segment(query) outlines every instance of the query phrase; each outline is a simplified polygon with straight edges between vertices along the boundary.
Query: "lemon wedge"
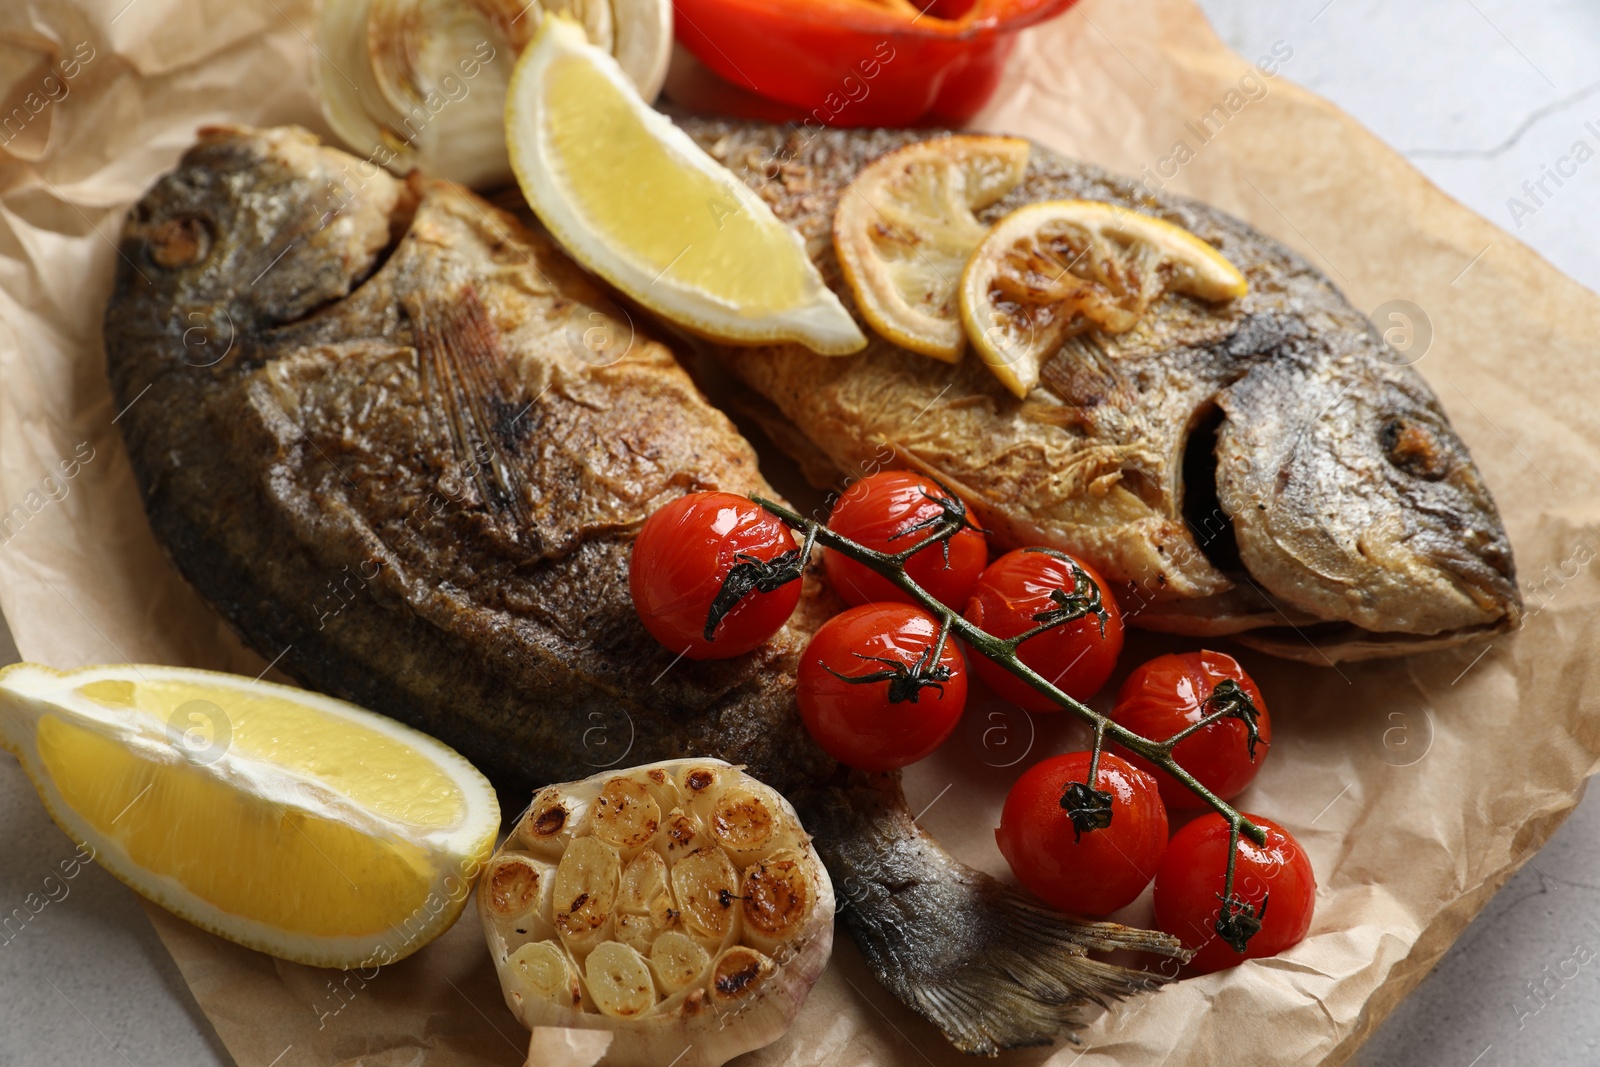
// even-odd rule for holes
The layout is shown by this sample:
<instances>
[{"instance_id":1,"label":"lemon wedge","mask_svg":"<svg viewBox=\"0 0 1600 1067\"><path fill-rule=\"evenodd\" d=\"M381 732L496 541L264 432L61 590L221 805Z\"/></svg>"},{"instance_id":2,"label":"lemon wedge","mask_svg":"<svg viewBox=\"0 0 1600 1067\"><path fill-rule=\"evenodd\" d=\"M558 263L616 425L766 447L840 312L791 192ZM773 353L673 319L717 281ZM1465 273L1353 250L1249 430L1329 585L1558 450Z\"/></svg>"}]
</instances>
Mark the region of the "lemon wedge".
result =
<instances>
[{"instance_id":1,"label":"lemon wedge","mask_svg":"<svg viewBox=\"0 0 1600 1067\"><path fill-rule=\"evenodd\" d=\"M957 362L966 344L956 294L964 266L990 230L973 213L995 203L1017 186L1026 170L1031 148L1026 140L1003 136L953 135L918 142L887 153L862 170L842 193L833 221L833 239L841 268L861 311L877 332L900 346L948 362Z\"/></svg>"},{"instance_id":2,"label":"lemon wedge","mask_svg":"<svg viewBox=\"0 0 1600 1067\"><path fill-rule=\"evenodd\" d=\"M0 671L0 743L19 758L56 823L72 838L93 848L99 863L132 888L188 921L240 944L295 962L332 967L366 966L403 958L446 930L460 914L479 870L490 856L500 821L496 798L487 780L457 753L426 735L344 702L285 686L219 673L174 667L117 665L62 672L24 662Z\"/></svg>"},{"instance_id":3,"label":"lemon wedge","mask_svg":"<svg viewBox=\"0 0 1600 1067\"><path fill-rule=\"evenodd\" d=\"M1249 291L1245 277L1213 247L1187 230L1160 219L1099 201L1069 200L1034 203L1002 218L973 253L962 275L959 298L962 321L975 348L998 378L1018 397L1024 397L1038 382L1043 362L1069 337L1091 328L1119 334L1133 328L1152 304L1169 290L1216 302L1241 298Z\"/></svg>"},{"instance_id":4,"label":"lemon wedge","mask_svg":"<svg viewBox=\"0 0 1600 1067\"><path fill-rule=\"evenodd\" d=\"M588 43L581 27L564 17L547 17L513 71L506 106L506 136L513 170L533 211L575 259L645 306L695 333L740 344L794 340L822 354L845 354L865 347L865 336L814 267L799 236L777 219L764 201L641 98L609 53Z\"/></svg>"}]
</instances>

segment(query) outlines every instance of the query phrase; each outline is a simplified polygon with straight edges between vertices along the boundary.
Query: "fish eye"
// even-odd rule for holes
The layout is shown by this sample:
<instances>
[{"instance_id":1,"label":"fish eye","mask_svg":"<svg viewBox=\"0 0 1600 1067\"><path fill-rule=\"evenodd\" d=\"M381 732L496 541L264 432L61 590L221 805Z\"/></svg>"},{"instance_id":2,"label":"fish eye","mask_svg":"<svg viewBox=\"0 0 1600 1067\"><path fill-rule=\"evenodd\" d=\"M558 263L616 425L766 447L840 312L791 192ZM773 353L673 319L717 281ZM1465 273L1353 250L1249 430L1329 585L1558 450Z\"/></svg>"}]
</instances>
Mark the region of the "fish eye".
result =
<instances>
[{"instance_id":1,"label":"fish eye","mask_svg":"<svg viewBox=\"0 0 1600 1067\"><path fill-rule=\"evenodd\" d=\"M1449 451L1442 446L1435 431L1425 424L1403 416L1394 416L1384 421L1379 432L1379 443L1388 462L1399 470L1423 480L1436 481L1445 478L1452 470L1452 461Z\"/></svg>"},{"instance_id":2,"label":"fish eye","mask_svg":"<svg viewBox=\"0 0 1600 1067\"><path fill-rule=\"evenodd\" d=\"M173 270L192 265L206 259L212 244L211 229L207 221L196 215L185 214L169 218L156 225L146 236L147 255L154 264L164 269Z\"/></svg>"}]
</instances>

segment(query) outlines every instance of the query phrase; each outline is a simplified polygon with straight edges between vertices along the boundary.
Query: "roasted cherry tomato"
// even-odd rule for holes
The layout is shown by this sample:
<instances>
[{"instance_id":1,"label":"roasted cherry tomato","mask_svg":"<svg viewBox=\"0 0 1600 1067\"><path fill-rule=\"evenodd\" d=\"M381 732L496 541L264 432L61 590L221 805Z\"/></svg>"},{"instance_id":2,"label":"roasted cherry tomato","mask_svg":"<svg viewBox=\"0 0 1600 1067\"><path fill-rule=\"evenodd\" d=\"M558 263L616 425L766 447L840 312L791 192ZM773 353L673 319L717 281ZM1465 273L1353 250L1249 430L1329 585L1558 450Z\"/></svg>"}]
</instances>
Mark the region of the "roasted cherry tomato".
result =
<instances>
[{"instance_id":1,"label":"roasted cherry tomato","mask_svg":"<svg viewBox=\"0 0 1600 1067\"><path fill-rule=\"evenodd\" d=\"M886 602L851 608L822 625L805 651L798 670L797 699L802 718L816 741L834 758L851 767L873 772L901 768L928 755L948 737L961 717L967 690L965 662L952 638L935 658L940 624L935 617L918 607Z\"/></svg>"},{"instance_id":2,"label":"roasted cherry tomato","mask_svg":"<svg viewBox=\"0 0 1600 1067\"><path fill-rule=\"evenodd\" d=\"M964 504L933 480L910 471L886 471L853 482L833 507L828 528L866 547L889 553L904 551L929 537L942 524L963 523L960 529L944 542L928 546L910 558L905 567L908 576L946 605L959 611L965 604L988 560L985 535L971 524ZM913 603L910 597L874 571L832 550L824 550L824 562L832 587L849 604L895 601Z\"/></svg>"},{"instance_id":3,"label":"roasted cherry tomato","mask_svg":"<svg viewBox=\"0 0 1600 1067\"><path fill-rule=\"evenodd\" d=\"M1257 742L1253 745L1245 718L1222 718L1178 743L1172 754L1180 766L1222 799L1231 799L1245 789L1256 776L1271 745L1271 723L1267 707L1256 684L1233 658L1220 652L1204 651L1160 656L1138 667L1123 683L1111 718L1142 737L1158 741L1170 738L1207 715L1241 703L1240 693L1256 711ZM1119 754L1155 777L1168 808L1202 808L1205 802L1171 776L1142 758L1119 749ZM1207 704L1220 685L1224 686L1216 701ZM1237 690L1223 684L1232 681Z\"/></svg>"},{"instance_id":4,"label":"roasted cherry tomato","mask_svg":"<svg viewBox=\"0 0 1600 1067\"><path fill-rule=\"evenodd\" d=\"M1154 779L1111 753L1102 753L1092 792L1088 787L1090 752L1072 752L1046 759L1026 771L1013 786L1006 799L996 837L1000 849L1020 883L1053 907L1080 914L1104 915L1132 902L1156 874L1167 844L1168 819ZM1109 807L1093 793L1110 794Z\"/></svg>"},{"instance_id":5,"label":"roasted cherry tomato","mask_svg":"<svg viewBox=\"0 0 1600 1067\"><path fill-rule=\"evenodd\" d=\"M1054 618L1077 616L1022 643L1017 650L1022 662L1080 702L1094 695L1110 676L1123 645L1123 625L1119 608L1098 575L1085 564L1054 550L1031 548L1008 552L983 571L964 615L968 621L994 636L1009 639ZM974 656L974 671L998 695L1032 712L1060 711L1059 706L985 656Z\"/></svg>"},{"instance_id":6,"label":"roasted cherry tomato","mask_svg":"<svg viewBox=\"0 0 1600 1067\"><path fill-rule=\"evenodd\" d=\"M789 530L775 517L748 499L721 491L689 494L655 511L641 527L630 560L629 583L634 605L645 627L665 646L694 660L734 657L758 646L783 626L797 605L801 590L797 568L799 551Z\"/></svg>"},{"instance_id":7,"label":"roasted cherry tomato","mask_svg":"<svg viewBox=\"0 0 1600 1067\"><path fill-rule=\"evenodd\" d=\"M1266 831L1267 843L1263 848L1241 835L1235 869L1234 899L1240 905L1233 909L1247 921L1258 920L1261 928L1249 937L1244 953L1237 952L1217 931L1228 854L1229 826L1221 815L1213 813L1198 817L1173 835L1156 879L1154 901L1157 926L1198 951L1189 965L1204 974L1237 965L1246 959L1272 956L1303 940L1312 920L1316 885L1311 864L1300 844L1278 824L1251 813L1245 816Z\"/></svg>"}]
</instances>

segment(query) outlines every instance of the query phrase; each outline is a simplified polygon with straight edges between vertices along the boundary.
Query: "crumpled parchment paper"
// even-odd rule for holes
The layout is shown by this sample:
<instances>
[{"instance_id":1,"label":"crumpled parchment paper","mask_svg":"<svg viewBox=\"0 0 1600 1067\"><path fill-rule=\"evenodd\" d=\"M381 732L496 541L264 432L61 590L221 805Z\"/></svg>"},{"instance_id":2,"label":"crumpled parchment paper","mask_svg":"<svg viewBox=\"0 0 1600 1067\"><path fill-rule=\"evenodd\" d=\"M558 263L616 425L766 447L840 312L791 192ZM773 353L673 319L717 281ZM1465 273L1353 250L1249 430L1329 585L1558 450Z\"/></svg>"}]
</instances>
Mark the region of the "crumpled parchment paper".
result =
<instances>
[{"instance_id":1,"label":"crumpled parchment paper","mask_svg":"<svg viewBox=\"0 0 1600 1067\"><path fill-rule=\"evenodd\" d=\"M1071 1064L1340 1063L1421 977L1492 894L1569 813L1600 752L1594 661L1600 601L1590 568L1600 537L1600 423L1591 414L1600 389L1600 301L1501 231L1453 202L1340 111L1295 86L1294 42L1242 58L1216 40L1192 0L1090 0L1022 39L997 99L977 121L1217 203L1304 252L1374 317L1437 390L1502 505L1530 605L1525 630L1483 645L1396 661L1318 669L1243 655L1276 714L1273 756L1243 805L1287 824L1309 849L1321 885L1310 938L1287 954L1136 998L1094 1019L1075 1047L1010 1054L1009 1062ZM0 8L0 604L25 657L60 667L125 659L257 672L263 667L179 579L148 530L117 432L99 330L124 211L207 123L302 123L325 133L310 94L310 0L19 0ZM472 910L436 944L375 974L317 971L240 949L151 907L151 917L225 1044L244 1067L342 1063L443 1066L522 1063L529 1038L503 1006ZM979 702L944 749L908 773L908 792L925 825L976 866L1004 873L991 833L1005 788L1025 764L1080 738L1071 727ZM789 1035L743 1062L775 1065L968 1063L872 980L846 937ZM579 1037L541 1033L533 1063L591 1062L597 1051ZM1126 662L1174 643L1137 638ZM1148 896L1123 915L1147 922Z\"/></svg>"}]
</instances>

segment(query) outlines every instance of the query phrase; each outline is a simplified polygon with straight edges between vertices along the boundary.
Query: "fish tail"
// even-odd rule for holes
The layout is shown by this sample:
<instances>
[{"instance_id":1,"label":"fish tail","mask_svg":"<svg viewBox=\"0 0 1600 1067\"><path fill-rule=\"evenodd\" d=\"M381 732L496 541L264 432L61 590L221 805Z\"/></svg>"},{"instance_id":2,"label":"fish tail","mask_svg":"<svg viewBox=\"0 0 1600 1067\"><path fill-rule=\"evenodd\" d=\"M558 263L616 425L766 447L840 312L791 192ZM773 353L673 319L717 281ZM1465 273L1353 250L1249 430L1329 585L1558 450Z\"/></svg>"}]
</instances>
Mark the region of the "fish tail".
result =
<instances>
[{"instance_id":1,"label":"fish tail","mask_svg":"<svg viewBox=\"0 0 1600 1067\"><path fill-rule=\"evenodd\" d=\"M1104 1005L1137 991L1155 988L1169 980L1160 974L1131 970L1087 957L1090 950L1135 949L1184 960L1188 954L1171 935L1109 923L1076 921L1028 899L1017 890L956 860L913 822L895 775L856 779L848 786L830 788L814 819L817 847L834 878L839 914L880 982L966 1053L992 1056L1005 1049L1048 1044L1083 1025L1078 1010L1088 1004Z\"/></svg>"}]
</instances>

